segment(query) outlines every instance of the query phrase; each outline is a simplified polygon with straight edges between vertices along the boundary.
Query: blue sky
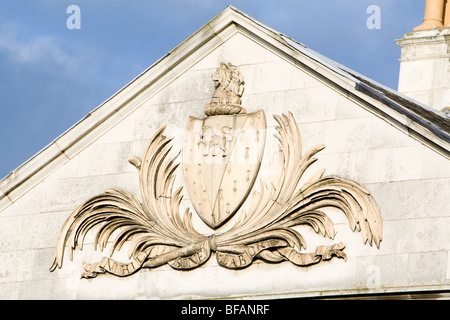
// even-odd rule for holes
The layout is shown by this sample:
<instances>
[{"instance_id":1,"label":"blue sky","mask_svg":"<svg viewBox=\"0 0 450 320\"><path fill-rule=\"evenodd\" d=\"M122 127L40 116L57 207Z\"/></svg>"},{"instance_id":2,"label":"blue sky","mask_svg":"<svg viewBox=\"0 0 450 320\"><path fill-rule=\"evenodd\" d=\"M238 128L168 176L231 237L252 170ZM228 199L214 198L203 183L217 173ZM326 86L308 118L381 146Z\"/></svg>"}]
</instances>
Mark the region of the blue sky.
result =
<instances>
[{"instance_id":1,"label":"blue sky","mask_svg":"<svg viewBox=\"0 0 450 320\"><path fill-rule=\"evenodd\" d=\"M400 49L394 41L420 24L423 18L425 0L281 0L277 1L257 0L224 1L218 0L128 0L1 0L0 8L0 179L21 165L160 58L205 24L230 4L274 29L291 37L324 55L394 89L397 89ZM378 5L381 11L381 29L368 29L365 23L370 16L366 11L370 5ZM77 5L81 11L81 29L68 29L66 23L71 14L65 12L70 5Z\"/></svg>"}]
</instances>

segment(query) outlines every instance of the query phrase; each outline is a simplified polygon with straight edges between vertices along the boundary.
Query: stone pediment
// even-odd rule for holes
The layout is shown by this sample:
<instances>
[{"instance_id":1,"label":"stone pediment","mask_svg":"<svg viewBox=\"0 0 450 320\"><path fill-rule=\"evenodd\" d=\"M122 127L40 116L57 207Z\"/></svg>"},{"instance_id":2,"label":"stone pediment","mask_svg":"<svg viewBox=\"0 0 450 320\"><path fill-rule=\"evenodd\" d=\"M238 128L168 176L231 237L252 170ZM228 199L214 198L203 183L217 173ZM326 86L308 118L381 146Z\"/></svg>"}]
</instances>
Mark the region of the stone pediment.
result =
<instances>
[{"instance_id":1,"label":"stone pediment","mask_svg":"<svg viewBox=\"0 0 450 320\"><path fill-rule=\"evenodd\" d=\"M144 102L155 95L207 55L236 34L241 34L273 53L285 59L308 74L357 103L367 110L384 119L406 134L418 140L448 158L450 153L450 127L448 117L443 113L434 110L375 82L319 54L286 36L268 27L233 7L230 6L174 49L155 63L81 120L28 161L12 172L0 182L0 208L6 208L49 174L72 159L83 149L101 136Z\"/></svg>"},{"instance_id":2,"label":"stone pediment","mask_svg":"<svg viewBox=\"0 0 450 320\"><path fill-rule=\"evenodd\" d=\"M443 196L449 187L449 122L445 115L377 83L327 58L232 7L228 8L150 67L31 159L0 182L0 236L2 264L7 271L0 281L0 298L11 296L49 298L166 298L295 297L341 294L380 293L449 289L447 204ZM221 92L219 66L232 68L232 96ZM79 276L92 277L104 272L121 276L104 275L101 280L80 280ZM111 260L96 248L112 250Z\"/></svg>"}]
</instances>

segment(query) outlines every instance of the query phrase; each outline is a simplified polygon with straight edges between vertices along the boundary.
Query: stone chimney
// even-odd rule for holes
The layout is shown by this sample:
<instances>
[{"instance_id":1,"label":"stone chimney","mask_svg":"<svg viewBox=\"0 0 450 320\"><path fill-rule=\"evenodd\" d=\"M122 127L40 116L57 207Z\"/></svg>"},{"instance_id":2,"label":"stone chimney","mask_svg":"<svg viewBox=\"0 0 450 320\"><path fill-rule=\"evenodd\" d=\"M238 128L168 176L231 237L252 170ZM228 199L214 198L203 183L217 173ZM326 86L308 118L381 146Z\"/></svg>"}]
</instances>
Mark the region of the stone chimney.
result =
<instances>
[{"instance_id":1,"label":"stone chimney","mask_svg":"<svg viewBox=\"0 0 450 320\"><path fill-rule=\"evenodd\" d=\"M426 0L424 19L421 25L413 29L413 32L408 33L401 39L396 41L401 48L400 70L398 91L437 110L448 111L450 104L450 0Z\"/></svg>"}]
</instances>

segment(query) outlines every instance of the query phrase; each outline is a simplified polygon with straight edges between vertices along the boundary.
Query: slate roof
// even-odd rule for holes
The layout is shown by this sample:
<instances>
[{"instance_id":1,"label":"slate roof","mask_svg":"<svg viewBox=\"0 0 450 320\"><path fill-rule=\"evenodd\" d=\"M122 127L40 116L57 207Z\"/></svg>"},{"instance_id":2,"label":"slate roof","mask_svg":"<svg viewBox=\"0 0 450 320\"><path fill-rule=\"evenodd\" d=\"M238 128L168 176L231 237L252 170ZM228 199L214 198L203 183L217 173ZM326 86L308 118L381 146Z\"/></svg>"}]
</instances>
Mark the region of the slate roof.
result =
<instances>
[{"instance_id":1,"label":"slate roof","mask_svg":"<svg viewBox=\"0 0 450 320\"><path fill-rule=\"evenodd\" d=\"M327 58L302 44L286 36L282 35L283 39L291 46L300 52L340 74L352 80L356 83L356 89L376 99L397 111L403 114L412 120L422 124L435 134L441 137L446 141L450 143L450 117L445 113L432 108L398 92L375 81L345 66Z\"/></svg>"}]
</instances>

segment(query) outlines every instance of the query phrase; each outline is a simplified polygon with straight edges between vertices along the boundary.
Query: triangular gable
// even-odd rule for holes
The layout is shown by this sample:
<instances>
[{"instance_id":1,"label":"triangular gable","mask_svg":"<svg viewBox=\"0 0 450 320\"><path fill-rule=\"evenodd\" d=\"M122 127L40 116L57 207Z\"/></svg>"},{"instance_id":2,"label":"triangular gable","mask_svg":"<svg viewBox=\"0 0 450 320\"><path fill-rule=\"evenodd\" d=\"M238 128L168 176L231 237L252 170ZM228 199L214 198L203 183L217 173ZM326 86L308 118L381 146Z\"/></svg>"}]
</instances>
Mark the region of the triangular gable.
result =
<instances>
[{"instance_id":1,"label":"triangular gable","mask_svg":"<svg viewBox=\"0 0 450 320\"><path fill-rule=\"evenodd\" d=\"M138 108L141 103L164 88L187 70L195 63L219 46L238 31L255 40L267 48L302 68L334 89L341 92L364 108L384 119L404 132L450 159L450 134L448 118L442 113L437 112L350 70L316 53L308 48L268 27L238 10L228 6L225 10L146 70L28 161L15 170L0 182L0 210L10 205L52 172L75 157L80 152L130 113Z\"/></svg>"}]
</instances>

